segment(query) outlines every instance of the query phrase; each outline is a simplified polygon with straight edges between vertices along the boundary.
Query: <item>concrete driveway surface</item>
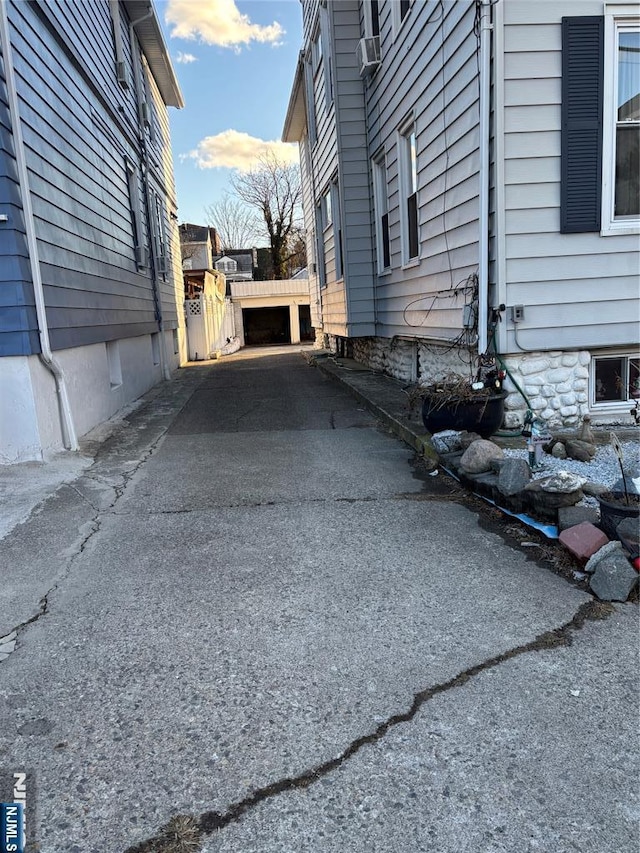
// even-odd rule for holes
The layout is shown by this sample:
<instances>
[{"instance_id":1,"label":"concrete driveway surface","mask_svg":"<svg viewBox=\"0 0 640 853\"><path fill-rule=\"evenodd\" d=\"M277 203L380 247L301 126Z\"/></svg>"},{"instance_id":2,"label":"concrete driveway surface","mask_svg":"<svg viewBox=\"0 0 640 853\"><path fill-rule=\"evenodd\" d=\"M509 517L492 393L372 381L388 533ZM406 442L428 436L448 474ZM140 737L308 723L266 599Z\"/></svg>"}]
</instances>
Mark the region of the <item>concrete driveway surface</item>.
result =
<instances>
[{"instance_id":1,"label":"concrete driveway surface","mask_svg":"<svg viewBox=\"0 0 640 853\"><path fill-rule=\"evenodd\" d=\"M29 770L30 835L46 853L115 853L151 851L230 853L473 851L635 853L639 843L637 613L634 605L600 606L535 559L536 549L518 548L496 522L462 501L454 483L422 473L410 449L385 432L364 408L292 350L247 350L209 366L188 368L127 419L119 433L99 448L93 465L61 489L2 541L1 637L17 627L17 643L0 663L0 771Z\"/></svg>"}]
</instances>

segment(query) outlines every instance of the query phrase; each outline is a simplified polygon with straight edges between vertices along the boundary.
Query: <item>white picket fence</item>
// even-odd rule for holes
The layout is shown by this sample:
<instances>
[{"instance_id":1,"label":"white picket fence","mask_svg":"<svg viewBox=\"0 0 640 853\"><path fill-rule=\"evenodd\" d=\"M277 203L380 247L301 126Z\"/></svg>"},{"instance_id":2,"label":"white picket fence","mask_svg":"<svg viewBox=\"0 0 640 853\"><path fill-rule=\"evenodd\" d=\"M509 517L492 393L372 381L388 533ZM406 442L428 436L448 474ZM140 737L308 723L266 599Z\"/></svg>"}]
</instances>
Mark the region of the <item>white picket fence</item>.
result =
<instances>
[{"instance_id":1,"label":"white picket fence","mask_svg":"<svg viewBox=\"0 0 640 853\"><path fill-rule=\"evenodd\" d=\"M235 338L235 324L233 306L230 299L226 298L222 301L212 296L200 294L197 298L184 301L187 328L189 359L194 361L207 359L223 348L229 339Z\"/></svg>"}]
</instances>

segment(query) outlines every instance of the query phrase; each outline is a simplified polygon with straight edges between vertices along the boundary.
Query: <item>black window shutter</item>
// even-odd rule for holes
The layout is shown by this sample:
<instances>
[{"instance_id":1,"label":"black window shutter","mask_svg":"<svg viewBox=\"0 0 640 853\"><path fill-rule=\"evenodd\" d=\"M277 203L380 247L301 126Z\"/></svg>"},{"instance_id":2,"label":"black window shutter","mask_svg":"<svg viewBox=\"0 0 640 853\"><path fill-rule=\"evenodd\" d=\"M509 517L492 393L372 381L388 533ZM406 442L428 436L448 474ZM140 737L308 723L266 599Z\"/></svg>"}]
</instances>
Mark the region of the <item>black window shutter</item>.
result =
<instances>
[{"instance_id":1,"label":"black window shutter","mask_svg":"<svg viewBox=\"0 0 640 853\"><path fill-rule=\"evenodd\" d=\"M602 16L587 17L566 17L562 19L562 99L561 134L561 233L571 233L599 231L601 222L603 82L604 20Z\"/></svg>"}]
</instances>

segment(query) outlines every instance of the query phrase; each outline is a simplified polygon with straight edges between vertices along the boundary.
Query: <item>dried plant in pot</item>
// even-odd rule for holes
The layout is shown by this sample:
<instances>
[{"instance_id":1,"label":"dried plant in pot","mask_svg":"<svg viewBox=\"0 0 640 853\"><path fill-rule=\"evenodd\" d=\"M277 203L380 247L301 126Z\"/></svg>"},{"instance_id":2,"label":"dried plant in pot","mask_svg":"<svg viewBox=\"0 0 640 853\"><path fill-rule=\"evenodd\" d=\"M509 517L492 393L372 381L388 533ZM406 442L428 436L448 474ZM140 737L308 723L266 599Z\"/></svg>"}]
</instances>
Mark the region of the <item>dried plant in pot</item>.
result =
<instances>
[{"instance_id":1,"label":"dried plant in pot","mask_svg":"<svg viewBox=\"0 0 640 853\"><path fill-rule=\"evenodd\" d=\"M501 427L504 411L504 401L508 393L502 389L501 379L496 372L495 377L490 375L483 381L471 383L468 378L455 374L449 374L440 381L418 389L422 402L422 418L426 429L432 434L447 429L474 432L487 439Z\"/></svg>"},{"instance_id":2,"label":"dried plant in pot","mask_svg":"<svg viewBox=\"0 0 640 853\"><path fill-rule=\"evenodd\" d=\"M618 539L617 528L620 523L627 519L633 519L640 525L640 495L638 491L638 481L624 468L622 447L616 435L612 431L611 436L611 444L620 466L621 478L612 488L610 492L600 495L598 499L600 507L600 526L605 534L611 539Z\"/></svg>"}]
</instances>

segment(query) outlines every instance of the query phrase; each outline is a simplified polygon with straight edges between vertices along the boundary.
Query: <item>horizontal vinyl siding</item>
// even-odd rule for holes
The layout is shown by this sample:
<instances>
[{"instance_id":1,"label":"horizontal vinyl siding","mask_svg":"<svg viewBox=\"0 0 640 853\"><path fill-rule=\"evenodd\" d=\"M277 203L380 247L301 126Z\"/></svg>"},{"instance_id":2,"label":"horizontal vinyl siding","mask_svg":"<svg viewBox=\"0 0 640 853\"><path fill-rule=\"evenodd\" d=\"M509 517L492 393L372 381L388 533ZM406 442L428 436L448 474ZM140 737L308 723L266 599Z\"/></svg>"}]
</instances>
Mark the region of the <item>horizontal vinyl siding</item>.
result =
<instances>
[{"instance_id":1,"label":"horizontal vinyl siding","mask_svg":"<svg viewBox=\"0 0 640 853\"><path fill-rule=\"evenodd\" d=\"M452 4L414 3L398 32L394 33L391 4L381 4L381 42L382 64L366 86L370 151L385 150L387 163L391 271L377 277L376 294L378 333L384 336L405 335L450 340L459 335L465 296L461 294L433 298L436 291L449 290L465 281L478 267L479 126L477 44L473 31L475 4L461 0ZM401 196L397 140L397 129L410 114L414 115L418 158L418 215L420 248L419 263L402 268L401 206L407 202Z\"/></svg>"},{"instance_id":2,"label":"horizontal vinyl siding","mask_svg":"<svg viewBox=\"0 0 640 853\"><path fill-rule=\"evenodd\" d=\"M369 161L364 90L356 60L356 47L361 36L359 0L344 0L333 8L333 37L336 66L335 76L339 158L340 164L339 178L343 226L344 281L348 324L375 323L374 291L374 252L371 219L372 193ZM353 89L356 82L360 88Z\"/></svg>"},{"instance_id":3,"label":"horizontal vinyl siding","mask_svg":"<svg viewBox=\"0 0 640 853\"><path fill-rule=\"evenodd\" d=\"M116 78L111 18L108 3L65 2L10 4L12 43L32 200L52 348L61 349L157 331L157 317L150 269L137 270L125 157L136 169L143 244L149 247L140 169L142 154L137 137L137 117L126 12L121 8L123 49L130 76L130 88L121 88ZM153 79L147 81L147 99L152 107L152 129L147 132L150 157L149 179L165 201L163 213L168 254L168 273L160 278L159 288L166 329L177 326L176 298L181 302L182 277L175 223L175 201L167 112Z\"/></svg>"},{"instance_id":4,"label":"horizontal vinyl siding","mask_svg":"<svg viewBox=\"0 0 640 853\"><path fill-rule=\"evenodd\" d=\"M633 235L603 236L598 233L560 234L561 37L562 16L602 14L603 4L590 0L536 3L504 3L504 82L505 276L504 291L506 305L525 304L525 320L518 328L518 342L528 349L557 349L561 342L563 347L590 348L637 344L640 313L638 237ZM503 349L518 352L512 333L506 333Z\"/></svg>"}]
</instances>

